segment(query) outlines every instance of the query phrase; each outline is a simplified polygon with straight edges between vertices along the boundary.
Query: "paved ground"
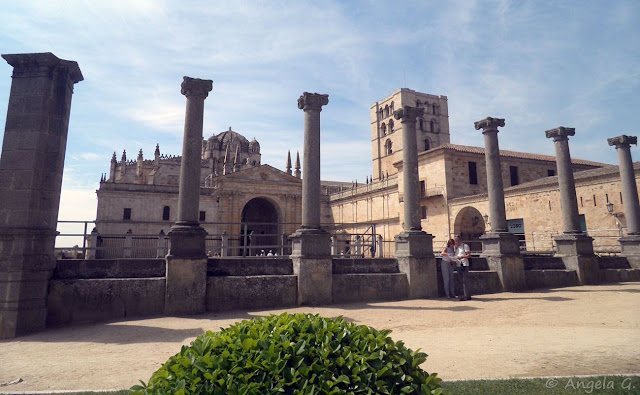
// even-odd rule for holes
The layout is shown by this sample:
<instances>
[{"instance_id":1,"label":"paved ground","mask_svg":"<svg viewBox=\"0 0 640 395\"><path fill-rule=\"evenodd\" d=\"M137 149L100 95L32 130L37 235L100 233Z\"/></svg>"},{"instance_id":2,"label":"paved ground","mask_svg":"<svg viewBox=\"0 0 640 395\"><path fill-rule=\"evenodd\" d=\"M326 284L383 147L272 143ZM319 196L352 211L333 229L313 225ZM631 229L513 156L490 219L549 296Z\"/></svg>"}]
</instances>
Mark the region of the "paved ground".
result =
<instances>
[{"instance_id":1,"label":"paved ground","mask_svg":"<svg viewBox=\"0 0 640 395\"><path fill-rule=\"evenodd\" d=\"M420 348L430 356L422 367L429 372L437 372L443 379L469 379L563 375L614 374L639 374L640 367L640 282L611 285L575 287L523 293L507 293L477 296L467 303L442 299L343 305L315 308L298 308L202 315L194 318L158 318L75 326L54 329L9 341L0 341L0 384L22 379L21 383L0 387L0 391L14 391L130 388L140 379L147 381L152 373L184 344L188 343L205 330L217 330L238 320L285 311L318 313L324 316L343 316L348 320L378 328L392 329L392 338L403 341L412 349Z\"/></svg>"}]
</instances>

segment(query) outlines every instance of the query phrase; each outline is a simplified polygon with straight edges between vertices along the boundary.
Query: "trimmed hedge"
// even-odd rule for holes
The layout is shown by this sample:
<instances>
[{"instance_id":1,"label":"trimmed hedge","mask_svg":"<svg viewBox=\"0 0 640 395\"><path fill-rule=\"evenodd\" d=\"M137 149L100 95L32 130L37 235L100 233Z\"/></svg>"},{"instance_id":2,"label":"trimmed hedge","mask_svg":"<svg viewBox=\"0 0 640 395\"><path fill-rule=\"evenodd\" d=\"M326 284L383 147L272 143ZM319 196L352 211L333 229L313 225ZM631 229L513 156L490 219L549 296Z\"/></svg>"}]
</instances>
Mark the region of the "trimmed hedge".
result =
<instances>
[{"instance_id":1,"label":"trimmed hedge","mask_svg":"<svg viewBox=\"0 0 640 395\"><path fill-rule=\"evenodd\" d=\"M131 387L132 394L258 394L273 393L296 394L441 394L440 379L423 371L419 365L426 360L427 354L406 348L402 342L394 342L388 335L391 330L379 330L345 321L341 317L333 319L323 318L318 315L284 313L240 322L218 332L209 331L195 339L189 347L185 346L152 375L148 384Z\"/></svg>"}]
</instances>

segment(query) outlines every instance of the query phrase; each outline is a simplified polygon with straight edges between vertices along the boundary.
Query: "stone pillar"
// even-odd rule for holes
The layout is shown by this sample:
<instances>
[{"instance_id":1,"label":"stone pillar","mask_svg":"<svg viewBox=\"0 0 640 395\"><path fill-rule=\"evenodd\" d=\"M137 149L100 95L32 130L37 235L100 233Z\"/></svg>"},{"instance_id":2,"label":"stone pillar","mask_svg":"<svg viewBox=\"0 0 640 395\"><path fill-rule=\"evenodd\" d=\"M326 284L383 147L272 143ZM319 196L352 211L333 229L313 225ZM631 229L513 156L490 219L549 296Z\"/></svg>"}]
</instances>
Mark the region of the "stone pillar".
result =
<instances>
[{"instance_id":1,"label":"stone pillar","mask_svg":"<svg viewBox=\"0 0 640 395\"><path fill-rule=\"evenodd\" d=\"M170 249L166 259L166 279L165 314L176 315L183 315L201 313L205 311L205 305L207 270L207 258L205 244L206 231L198 224L199 213L201 148L203 133L204 102L212 88L212 81L185 77L181 86L181 92L187 99L180 176L178 210L178 220L168 233L170 240Z\"/></svg>"},{"instance_id":2,"label":"stone pillar","mask_svg":"<svg viewBox=\"0 0 640 395\"><path fill-rule=\"evenodd\" d=\"M505 123L504 119L488 117L480 121L475 122L475 130L481 130L484 136L488 199L491 224L491 231L480 238L483 244L482 257L485 257L490 268L498 273L503 291L513 292L526 290L526 283L523 260L519 248L519 242L516 236L508 232L504 196L502 172L498 139L498 127L504 127Z\"/></svg>"},{"instance_id":3,"label":"stone pillar","mask_svg":"<svg viewBox=\"0 0 640 395\"><path fill-rule=\"evenodd\" d=\"M438 295L436 262L434 257L432 244L433 236L423 231L421 227L420 208L420 194L417 151L416 119L424 113L424 108L406 106L394 112L395 119L400 120L402 125L403 157L403 169L402 173L403 181L404 215L403 231L395 237L395 257L397 258L400 271L406 274L408 282L409 293L408 297L412 299L417 298L434 297Z\"/></svg>"},{"instance_id":4,"label":"stone pillar","mask_svg":"<svg viewBox=\"0 0 640 395\"><path fill-rule=\"evenodd\" d=\"M570 270L576 270L581 284L596 284L600 282L600 274L598 264L593 251L593 239L583 234L581 230L580 225L575 184L569 147L568 136L575 136L575 128L558 127L545 132L547 138L553 138L555 149L559 189L561 197L561 210L563 218L564 230L563 234L554 238L557 246L556 256L562 257L565 267Z\"/></svg>"},{"instance_id":5,"label":"stone pillar","mask_svg":"<svg viewBox=\"0 0 640 395\"><path fill-rule=\"evenodd\" d=\"M332 302L332 263L330 245L330 234L320 227L320 197L321 193L320 174L320 113L323 106L328 104L328 95L304 92L298 99L298 108L304 110L304 129L303 162L305 173L303 178L302 193L302 227L291 235L292 243L292 252L291 257L294 269L294 274L298 276L298 304L311 305L328 304Z\"/></svg>"},{"instance_id":6,"label":"stone pillar","mask_svg":"<svg viewBox=\"0 0 640 395\"><path fill-rule=\"evenodd\" d=\"M56 265L54 250L70 112L74 84L84 79L76 62L59 59L51 53L34 53L1 55L13 67L13 71L0 166L0 338L10 338L44 329L46 324L48 281Z\"/></svg>"},{"instance_id":7,"label":"stone pillar","mask_svg":"<svg viewBox=\"0 0 640 395\"><path fill-rule=\"evenodd\" d=\"M627 225L627 236L619 238L621 246L621 254L628 257L631 264L635 267L640 268L640 207L634 169L630 149L631 144L637 145L637 136L630 136L623 135L608 139L608 145L616 147L618 157L625 217Z\"/></svg>"}]
</instances>

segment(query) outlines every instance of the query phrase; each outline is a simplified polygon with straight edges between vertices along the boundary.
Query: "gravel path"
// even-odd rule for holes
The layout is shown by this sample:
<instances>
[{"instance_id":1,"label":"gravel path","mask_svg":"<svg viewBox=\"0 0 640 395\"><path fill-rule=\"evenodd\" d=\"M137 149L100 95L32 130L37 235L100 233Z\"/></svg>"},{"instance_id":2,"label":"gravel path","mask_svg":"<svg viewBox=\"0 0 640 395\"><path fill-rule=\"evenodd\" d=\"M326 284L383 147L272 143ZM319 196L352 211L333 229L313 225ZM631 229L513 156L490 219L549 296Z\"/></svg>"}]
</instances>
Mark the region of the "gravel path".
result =
<instances>
[{"instance_id":1,"label":"gravel path","mask_svg":"<svg viewBox=\"0 0 640 395\"><path fill-rule=\"evenodd\" d=\"M404 341L409 348L419 348L430 355L422 367L429 372L436 372L444 379L465 379L603 374L640 374L640 282L611 285L573 287L522 293L507 293L478 296L467 302L440 299L343 305L313 308L309 307L203 315L192 318L170 318L166 317L74 326L58 328L8 341L0 341L0 385L22 379L20 383L0 387L0 393L47 390L122 389L136 384L140 378L146 382L159 366L205 330L217 330L239 320L286 311L316 313L329 317L341 315L348 320L382 329L392 329L392 338Z\"/></svg>"}]
</instances>

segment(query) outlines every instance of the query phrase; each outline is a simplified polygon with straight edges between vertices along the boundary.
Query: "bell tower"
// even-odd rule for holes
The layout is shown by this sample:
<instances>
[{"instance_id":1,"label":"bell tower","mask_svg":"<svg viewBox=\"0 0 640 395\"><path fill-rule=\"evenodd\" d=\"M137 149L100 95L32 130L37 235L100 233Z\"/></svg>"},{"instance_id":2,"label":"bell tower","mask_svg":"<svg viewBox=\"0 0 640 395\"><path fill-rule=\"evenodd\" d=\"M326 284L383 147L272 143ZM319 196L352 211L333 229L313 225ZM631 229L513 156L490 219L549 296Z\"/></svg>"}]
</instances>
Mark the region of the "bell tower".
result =
<instances>
[{"instance_id":1,"label":"bell tower","mask_svg":"<svg viewBox=\"0 0 640 395\"><path fill-rule=\"evenodd\" d=\"M448 100L446 96L421 93L405 88L401 88L371 106L371 127L372 147L373 179L378 180L384 177L396 174L397 170L393 163L402 160L402 151L404 143L402 139L400 122L394 119L393 113L405 105L424 109L423 115L416 120L416 146L419 153L450 142L448 108Z\"/></svg>"}]
</instances>

